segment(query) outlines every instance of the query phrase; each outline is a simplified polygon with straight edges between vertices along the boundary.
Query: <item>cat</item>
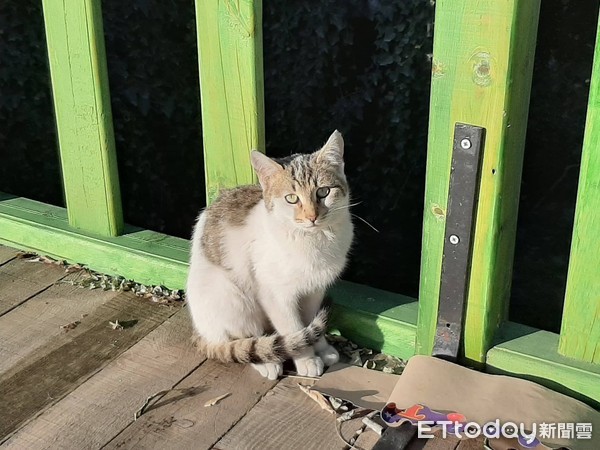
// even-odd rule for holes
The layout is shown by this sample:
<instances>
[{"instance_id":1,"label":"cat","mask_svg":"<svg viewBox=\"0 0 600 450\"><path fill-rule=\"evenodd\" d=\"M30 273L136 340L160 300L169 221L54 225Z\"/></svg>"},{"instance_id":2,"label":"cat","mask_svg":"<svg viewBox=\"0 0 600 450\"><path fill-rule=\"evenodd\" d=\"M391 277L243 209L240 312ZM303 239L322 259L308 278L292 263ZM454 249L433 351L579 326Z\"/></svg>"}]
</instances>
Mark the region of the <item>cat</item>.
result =
<instances>
[{"instance_id":1,"label":"cat","mask_svg":"<svg viewBox=\"0 0 600 450\"><path fill-rule=\"evenodd\" d=\"M346 264L353 237L353 225L351 221L348 185L344 171L344 140L336 129L321 149L311 154L296 154L280 159L272 159L256 151L251 152L251 163L261 183L223 191L215 202L200 213L193 232L190 267L186 290L187 302L201 350L207 357L226 362L250 363L263 376L273 380L282 374L282 362L292 357L298 374L312 377L321 375L325 367L338 362L339 354L324 338L326 313L322 306L325 291L340 275Z\"/></svg>"}]
</instances>

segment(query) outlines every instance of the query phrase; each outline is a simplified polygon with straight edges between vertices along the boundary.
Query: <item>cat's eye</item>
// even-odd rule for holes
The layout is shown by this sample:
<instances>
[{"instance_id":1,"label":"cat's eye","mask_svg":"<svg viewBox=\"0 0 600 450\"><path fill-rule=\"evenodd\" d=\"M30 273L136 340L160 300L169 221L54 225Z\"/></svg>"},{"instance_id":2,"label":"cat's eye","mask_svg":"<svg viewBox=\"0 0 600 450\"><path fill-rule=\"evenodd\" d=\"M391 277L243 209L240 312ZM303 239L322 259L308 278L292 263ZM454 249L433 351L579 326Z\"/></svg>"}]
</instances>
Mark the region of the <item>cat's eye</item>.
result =
<instances>
[{"instance_id":1,"label":"cat's eye","mask_svg":"<svg viewBox=\"0 0 600 450\"><path fill-rule=\"evenodd\" d=\"M328 196L330 192L330 188L328 187L319 187L316 192L317 198L322 199Z\"/></svg>"},{"instance_id":2,"label":"cat's eye","mask_svg":"<svg viewBox=\"0 0 600 450\"><path fill-rule=\"evenodd\" d=\"M289 194L285 196L285 199L288 203L293 204L294 204L298 203L299 199L297 195L293 194Z\"/></svg>"}]
</instances>

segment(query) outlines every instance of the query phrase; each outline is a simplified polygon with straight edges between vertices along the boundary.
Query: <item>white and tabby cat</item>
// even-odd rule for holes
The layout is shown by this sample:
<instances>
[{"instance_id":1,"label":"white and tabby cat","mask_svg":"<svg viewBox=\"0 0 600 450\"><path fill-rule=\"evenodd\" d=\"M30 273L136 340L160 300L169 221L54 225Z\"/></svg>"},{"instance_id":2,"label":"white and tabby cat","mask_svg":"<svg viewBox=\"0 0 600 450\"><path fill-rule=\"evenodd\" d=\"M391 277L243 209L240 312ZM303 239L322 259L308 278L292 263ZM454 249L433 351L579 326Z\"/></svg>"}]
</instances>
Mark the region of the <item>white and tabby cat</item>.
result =
<instances>
[{"instance_id":1,"label":"white and tabby cat","mask_svg":"<svg viewBox=\"0 0 600 450\"><path fill-rule=\"evenodd\" d=\"M335 349L328 345L324 337L326 313L321 308L325 291L340 275L345 265L353 234L349 208L349 190L344 171L342 135L336 130L321 149L311 154L298 154L275 160L257 152L251 153L252 164L259 178L260 186L245 186L222 192L219 198L199 216L192 240L191 263L187 286L187 300L201 348L207 357L229 362L251 363L264 376L274 380L281 374L283 361L292 357L299 375L321 376L324 366L337 362L339 356Z\"/></svg>"}]
</instances>

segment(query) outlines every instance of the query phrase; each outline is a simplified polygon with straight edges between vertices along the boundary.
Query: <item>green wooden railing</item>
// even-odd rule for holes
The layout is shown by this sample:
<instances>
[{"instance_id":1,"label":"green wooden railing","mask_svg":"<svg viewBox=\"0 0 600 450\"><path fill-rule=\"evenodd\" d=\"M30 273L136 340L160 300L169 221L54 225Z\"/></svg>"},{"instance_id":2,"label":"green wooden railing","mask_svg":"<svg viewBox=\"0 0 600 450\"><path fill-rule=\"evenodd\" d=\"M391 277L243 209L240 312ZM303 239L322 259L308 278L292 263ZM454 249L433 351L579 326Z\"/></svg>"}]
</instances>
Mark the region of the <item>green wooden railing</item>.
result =
<instances>
[{"instance_id":1,"label":"green wooden railing","mask_svg":"<svg viewBox=\"0 0 600 450\"><path fill-rule=\"evenodd\" d=\"M344 281L333 288L334 326L352 339L404 358L431 351L436 325L454 123L461 122L486 128L485 148L475 223L464 335L464 361L489 370L533 379L596 405L600 405L600 245L596 235L600 235L600 41L596 45L562 329L560 335L509 322L507 318L520 182L540 0L437 0L436 11L420 294L418 300ZM43 5L66 204L66 209L0 193L0 242L86 265L98 271L117 274L146 283L183 288L187 272L189 241L123 224L104 44L100 0L65 2L42 0ZM255 181L249 160L250 149L264 149L264 111L263 94L261 0L196 0L196 8L207 200L213 200L221 188Z\"/></svg>"}]
</instances>

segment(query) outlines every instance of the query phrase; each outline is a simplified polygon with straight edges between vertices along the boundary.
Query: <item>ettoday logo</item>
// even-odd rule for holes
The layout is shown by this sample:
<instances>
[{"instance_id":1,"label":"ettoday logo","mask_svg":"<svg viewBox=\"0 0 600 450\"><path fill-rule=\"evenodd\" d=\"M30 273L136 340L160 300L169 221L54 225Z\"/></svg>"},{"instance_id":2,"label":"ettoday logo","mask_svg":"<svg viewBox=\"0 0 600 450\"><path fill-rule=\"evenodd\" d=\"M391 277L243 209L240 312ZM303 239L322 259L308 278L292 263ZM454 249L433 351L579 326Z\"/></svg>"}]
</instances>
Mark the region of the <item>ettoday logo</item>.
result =
<instances>
[{"instance_id":1,"label":"ettoday logo","mask_svg":"<svg viewBox=\"0 0 600 450\"><path fill-rule=\"evenodd\" d=\"M419 438L432 438L433 427L441 429L443 439L450 435L460 438L475 438L482 436L491 439L497 439L501 437L517 439L520 445L526 448L534 448L541 444L540 440L569 439L592 439L592 423L534 423L529 426L508 422L502 423L497 419L482 426L474 422L465 423L449 421L417 421L418 433Z\"/></svg>"},{"instance_id":2,"label":"ettoday logo","mask_svg":"<svg viewBox=\"0 0 600 450\"><path fill-rule=\"evenodd\" d=\"M455 412L445 412L433 410L422 404L416 404L406 409L397 408L395 403L389 403L381 410L381 417L389 426L396 427L407 421L418 428L418 437L431 438L434 429L441 429L442 437L453 436L460 438L475 438L481 436L491 439L505 438L512 439L517 439L520 445L525 448L534 448L541 444L541 440L552 441L556 439L592 439L592 423L535 423L528 425L521 423L507 422L503 423L498 419L481 425L475 422L468 422L463 414Z\"/></svg>"},{"instance_id":3,"label":"ettoday logo","mask_svg":"<svg viewBox=\"0 0 600 450\"><path fill-rule=\"evenodd\" d=\"M485 437L491 439L497 439L501 437L510 438L516 438L521 446L528 448L534 448L541 443L537 438L537 427L533 423L533 430L529 431L525 425L508 422L501 424L499 419L482 425L474 422L463 423L448 421L420 421L417 423L418 431L418 437L423 438L432 438L432 427L440 428L444 439L451 435L461 438L476 438L483 435Z\"/></svg>"}]
</instances>

